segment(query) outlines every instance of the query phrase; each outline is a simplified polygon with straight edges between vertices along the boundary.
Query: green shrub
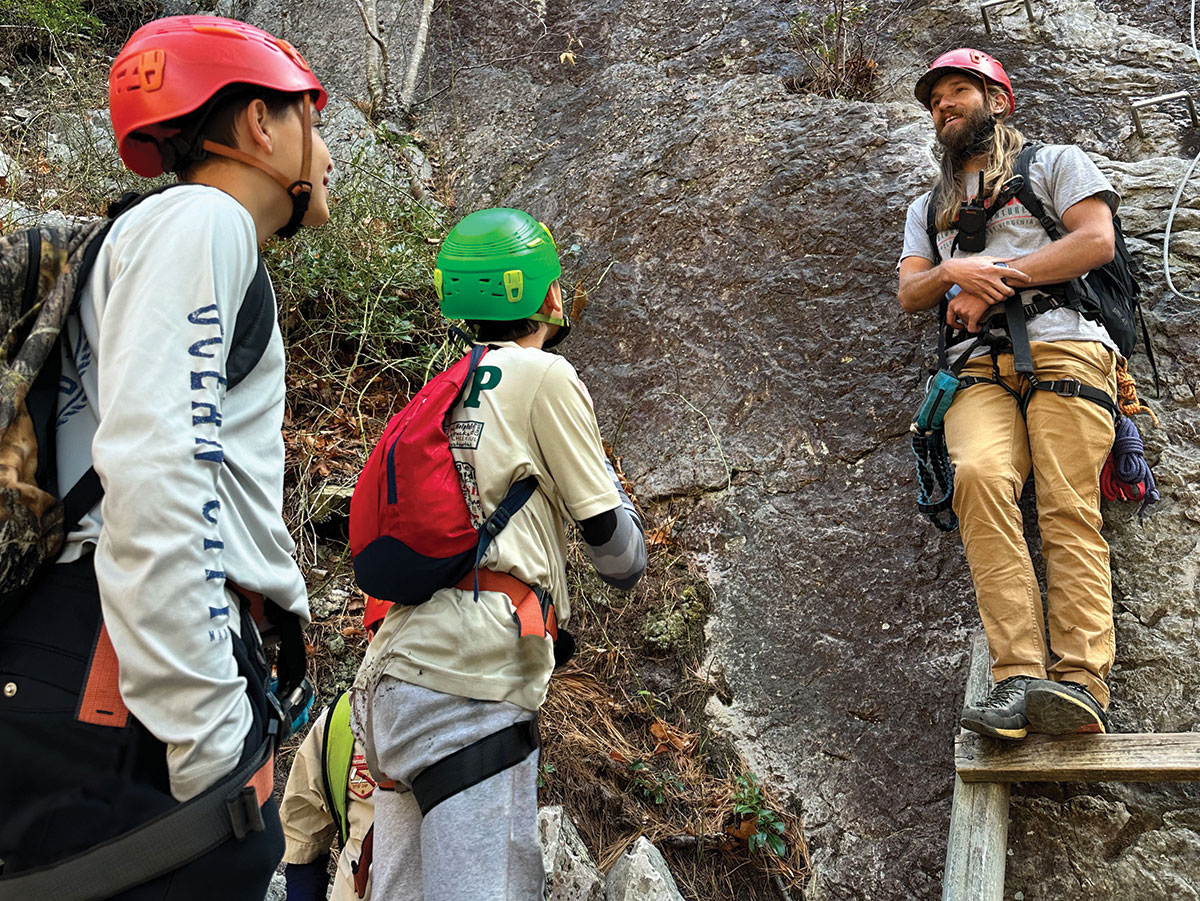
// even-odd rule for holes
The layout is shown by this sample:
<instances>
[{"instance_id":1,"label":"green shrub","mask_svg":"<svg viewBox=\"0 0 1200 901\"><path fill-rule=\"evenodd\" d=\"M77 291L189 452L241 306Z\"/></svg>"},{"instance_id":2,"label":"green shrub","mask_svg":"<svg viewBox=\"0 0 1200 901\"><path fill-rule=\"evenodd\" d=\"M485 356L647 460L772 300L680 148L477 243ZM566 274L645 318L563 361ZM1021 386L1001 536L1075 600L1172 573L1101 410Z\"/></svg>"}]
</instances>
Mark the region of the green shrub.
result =
<instances>
[{"instance_id":1,"label":"green shrub","mask_svg":"<svg viewBox=\"0 0 1200 901\"><path fill-rule=\"evenodd\" d=\"M831 0L817 5L819 10L802 9L791 20L791 38L806 67L805 75L792 81L796 90L832 98L865 99L871 95L879 71L874 52L879 25L873 20L869 6L847 0Z\"/></svg>"},{"instance_id":2,"label":"green shrub","mask_svg":"<svg viewBox=\"0 0 1200 901\"><path fill-rule=\"evenodd\" d=\"M401 367L423 381L428 364L445 339L445 328L431 284L437 245L443 230L441 213L415 202L404 187L381 177L372 163L363 158L337 164L338 174L331 191L331 219L320 229L303 229L293 241L271 243L266 253L280 300L280 318L285 340L293 354L307 355L305 371L341 381L360 368Z\"/></svg>"}]
</instances>

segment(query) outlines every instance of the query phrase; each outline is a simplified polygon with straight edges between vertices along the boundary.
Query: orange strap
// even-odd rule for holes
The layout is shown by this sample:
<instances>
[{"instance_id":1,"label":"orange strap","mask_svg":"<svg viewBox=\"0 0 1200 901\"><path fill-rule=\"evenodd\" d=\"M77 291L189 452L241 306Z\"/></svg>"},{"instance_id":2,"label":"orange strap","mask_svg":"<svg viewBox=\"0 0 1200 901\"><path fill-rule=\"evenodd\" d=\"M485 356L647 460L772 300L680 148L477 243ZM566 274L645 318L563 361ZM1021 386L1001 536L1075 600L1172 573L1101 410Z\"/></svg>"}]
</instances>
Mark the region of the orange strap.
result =
<instances>
[{"instance_id":1,"label":"orange strap","mask_svg":"<svg viewBox=\"0 0 1200 901\"><path fill-rule=\"evenodd\" d=\"M374 824L372 823L362 842L360 859L352 864L353 880L355 893L360 900L366 897L368 879L373 858L373 832Z\"/></svg>"},{"instance_id":2,"label":"orange strap","mask_svg":"<svg viewBox=\"0 0 1200 901\"><path fill-rule=\"evenodd\" d=\"M520 627L520 637L549 635L552 641L557 641L558 633L553 603L548 600L544 609L541 598L535 590L510 574L481 569L477 571L480 590L500 592L507 596L514 608L514 616ZM455 587L461 590L473 592L475 581L473 572L465 576Z\"/></svg>"},{"instance_id":3,"label":"orange strap","mask_svg":"<svg viewBox=\"0 0 1200 901\"><path fill-rule=\"evenodd\" d=\"M89 663L84 688L77 713L77 721L93 724L121 728L128 722L129 712L119 692L119 664L106 625L102 623Z\"/></svg>"},{"instance_id":4,"label":"orange strap","mask_svg":"<svg viewBox=\"0 0 1200 901\"><path fill-rule=\"evenodd\" d=\"M311 96L305 92L303 100L302 127L303 131L301 172L296 180L290 180L276 169L265 162L241 150L206 139L202 144L202 149L208 153L234 160L258 169L266 174L283 187L291 195L296 190L306 188L311 190L312 184L308 181L312 152L311 117Z\"/></svg>"},{"instance_id":5,"label":"orange strap","mask_svg":"<svg viewBox=\"0 0 1200 901\"><path fill-rule=\"evenodd\" d=\"M273 793L274 785L274 757L273 752L263 764L247 782L247 786L254 789L257 801L260 807L270 799Z\"/></svg>"},{"instance_id":6,"label":"orange strap","mask_svg":"<svg viewBox=\"0 0 1200 901\"><path fill-rule=\"evenodd\" d=\"M260 632L267 632L269 625L265 610L265 596L261 593L246 589L226 578L225 585L247 601L249 605L249 611L254 622L259 626Z\"/></svg>"}]
</instances>

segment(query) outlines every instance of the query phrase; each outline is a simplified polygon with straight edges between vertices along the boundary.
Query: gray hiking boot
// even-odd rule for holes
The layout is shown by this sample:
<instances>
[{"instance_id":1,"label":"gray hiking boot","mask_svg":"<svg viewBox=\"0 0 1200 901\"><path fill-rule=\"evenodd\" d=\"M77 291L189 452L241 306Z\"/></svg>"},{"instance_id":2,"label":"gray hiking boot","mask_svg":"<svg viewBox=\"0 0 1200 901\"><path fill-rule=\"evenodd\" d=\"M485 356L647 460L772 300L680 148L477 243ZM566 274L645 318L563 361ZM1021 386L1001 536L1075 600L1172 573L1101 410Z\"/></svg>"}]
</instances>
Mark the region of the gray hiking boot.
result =
<instances>
[{"instance_id":1,"label":"gray hiking boot","mask_svg":"<svg viewBox=\"0 0 1200 901\"><path fill-rule=\"evenodd\" d=\"M1087 689L1081 684L1069 681L1034 680L1029 683L1026 693L1026 704L1030 731L1051 735L1072 734L1108 733L1108 722L1104 710Z\"/></svg>"},{"instance_id":2,"label":"gray hiking boot","mask_svg":"<svg viewBox=\"0 0 1200 901\"><path fill-rule=\"evenodd\" d=\"M1018 740L1026 737L1028 722L1026 714L1026 687L1034 681L1030 676L1012 676L995 685L987 697L975 705L968 705L964 708L960 722L964 728L989 737L1007 740Z\"/></svg>"}]
</instances>

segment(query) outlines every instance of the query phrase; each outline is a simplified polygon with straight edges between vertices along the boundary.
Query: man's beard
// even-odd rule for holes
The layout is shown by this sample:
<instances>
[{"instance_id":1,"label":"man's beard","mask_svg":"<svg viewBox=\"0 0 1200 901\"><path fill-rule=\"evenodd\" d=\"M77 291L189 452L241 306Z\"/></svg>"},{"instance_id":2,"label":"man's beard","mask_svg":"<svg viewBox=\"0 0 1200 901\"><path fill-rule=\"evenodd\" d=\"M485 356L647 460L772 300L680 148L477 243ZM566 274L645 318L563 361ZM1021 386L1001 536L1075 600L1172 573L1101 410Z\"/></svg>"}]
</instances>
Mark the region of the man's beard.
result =
<instances>
[{"instance_id":1,"label":"man's beard","mask_svg":"<svg viewBox=\"0 0 1200 901\"><path fill-rule=\"evenodd\" d=\"M968 112L948 131L944 126L937 138L956 165L964 162L974 156L990 151L996 120L986 109L980 107Z\"/></svg>"}]
</instances>

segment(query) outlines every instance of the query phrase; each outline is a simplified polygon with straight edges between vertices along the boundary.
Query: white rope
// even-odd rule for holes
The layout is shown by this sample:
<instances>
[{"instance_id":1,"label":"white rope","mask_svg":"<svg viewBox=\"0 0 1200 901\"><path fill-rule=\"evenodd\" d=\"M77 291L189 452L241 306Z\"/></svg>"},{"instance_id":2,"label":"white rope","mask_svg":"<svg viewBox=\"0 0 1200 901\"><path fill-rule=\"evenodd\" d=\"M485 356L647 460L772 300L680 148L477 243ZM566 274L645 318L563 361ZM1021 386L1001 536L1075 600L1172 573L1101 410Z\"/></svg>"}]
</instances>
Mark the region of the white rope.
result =
<instances>
[{"instance_id":1,"label":"white rope","mask_svg":"<svg viewBox=\"0 0 1200 901\"><path fill-rule=\"evenodd\" d=\"M1171 293L1182 299L1200 303L1200 298L1185 295L1175 287L1170 270L1169 253L1172 225L1183 193L1200 161L1200 153L1193 160L1178 187L1168 214L1165 231L1163 246L1163 269L1167 286ZM1190 9L1190 34L1192 49L1198 65L1200 67L1200 49L1197 45L1196 28L1196 0L1191 0Z\"/></svg>"}]
</instances>

